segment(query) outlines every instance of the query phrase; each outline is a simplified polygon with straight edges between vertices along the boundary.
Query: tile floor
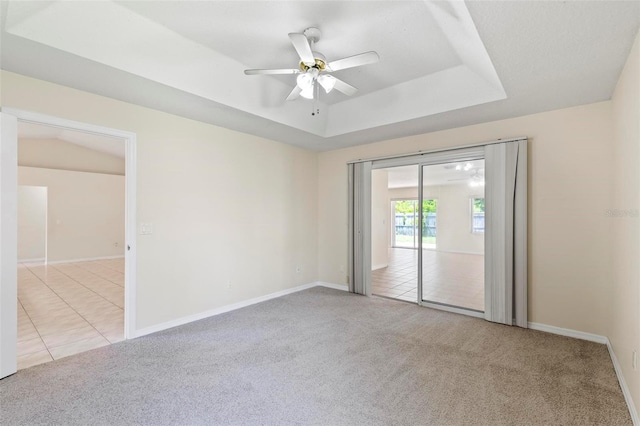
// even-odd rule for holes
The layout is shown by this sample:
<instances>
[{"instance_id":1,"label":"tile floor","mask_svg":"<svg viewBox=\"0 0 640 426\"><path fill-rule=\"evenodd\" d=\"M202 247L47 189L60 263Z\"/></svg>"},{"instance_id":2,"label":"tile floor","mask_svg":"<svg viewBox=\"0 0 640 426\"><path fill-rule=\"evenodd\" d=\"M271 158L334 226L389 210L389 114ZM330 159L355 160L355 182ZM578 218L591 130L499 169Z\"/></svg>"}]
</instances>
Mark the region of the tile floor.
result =
<instances>
[{"instance_id":1,"label":"tile floor","mask_svg":"<svg viewBox=\"0 0 640 426\"><path fill-rule=\"evenodd\" d=\"M423 300L446 304L480 311L484 311L484 255L477 255L439 252L434 250L423 250ZM417 302L417 260L418 251L413 249L393 248L389 250L389 263L387 267L372 272L373 294L412 302Z\"/></svg>"},{"instance_id":2,"label":"tile floor","mask_svg":"<svg viewBox=\"0 0 640 426\"><path fill-rule=\"evenodd\" d=\"M123 340L124 320L124 259L105 260L49 265L30 263L18 264L18 370Z\"/></svg>"}]
</instances>

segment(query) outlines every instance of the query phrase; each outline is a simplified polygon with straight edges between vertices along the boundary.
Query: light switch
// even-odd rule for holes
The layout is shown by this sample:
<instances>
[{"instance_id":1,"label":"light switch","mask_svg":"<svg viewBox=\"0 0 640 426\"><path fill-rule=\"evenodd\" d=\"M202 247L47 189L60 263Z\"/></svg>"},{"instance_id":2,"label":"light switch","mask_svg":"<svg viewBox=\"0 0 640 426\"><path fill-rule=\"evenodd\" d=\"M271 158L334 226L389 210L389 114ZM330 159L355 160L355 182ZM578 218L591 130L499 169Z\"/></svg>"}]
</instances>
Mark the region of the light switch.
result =
<instances>
[{"instance_id":1,"label":"light switch","mask_svg":"<svg viewBox=\"0 0 640 426\"><path fill-rule=\"evenodd\" d=\"M139 233L142 235L149 235L153 233L153 225L150 223L141 223L140 225L140 229Z\"/></svg>"}]
</instances>

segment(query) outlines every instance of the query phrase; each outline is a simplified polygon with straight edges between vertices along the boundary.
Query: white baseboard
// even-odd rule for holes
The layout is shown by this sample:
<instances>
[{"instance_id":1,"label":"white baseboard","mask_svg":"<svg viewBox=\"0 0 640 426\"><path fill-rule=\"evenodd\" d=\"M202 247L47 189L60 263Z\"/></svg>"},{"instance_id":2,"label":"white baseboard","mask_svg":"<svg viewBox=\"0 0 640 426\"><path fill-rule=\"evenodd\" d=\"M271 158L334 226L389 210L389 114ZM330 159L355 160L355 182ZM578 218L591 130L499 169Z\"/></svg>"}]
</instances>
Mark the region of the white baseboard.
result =
<instances>
[{"instance_id":1,"label":"white baseboard","mask_svg":"<svg viewBox=\"0 0 640 426\"><path fill-rule=\"evenodd\" d=\"M381 265L376 265L372 266L372 271L373 271L384 268L388 267L388 264L379 264Z\"/></svg>"},{"instance_id":2,"label":"white baseboard","mask_svg":"<svg viewBox=\"0 0 640 426\"><path fill-rule=\"evenodd\" d=\"M532 322L528 322L528 328L535 330L546 332L553 334L585 340L594 342L602 344L606 344L608 340L607 337L590 333L563 328Z\"/></svg>"},{"instance_id":3,"label":"white baseboard","mask_svg":"<svg viewBox=\"0 0 640 426\"><path fill-rule=\"evenodd\" d=\"M45 258L32 258L28 259L18 259L17 262L20 263L29 263L44 262L45 260Z\"/></svg>"},{"instance_id":4,"label":"white baseboard","mask_svg":"<svg viewBox=\"0 0 640 426\"><path fill-rule=\"evenodd\" d=\"M443 253L460 254L479 255L484 255L484 252L480 252L462 251L442 250L436 248L435 251ZM430 250L434 250L432 249L427 249Z\"/></svg>"},{"instance_id":5,"label":"white baseboard","mask_svg":"<svg viewBox=\"0 0 640 426\"><path fill-rule=\"evenodd\" d=\"M536 323L529 322L527 326L531 329L550 333L590 341L606 345L611 358L618 381L628 407L634 426L640 426L640 420L629 390L623 375L621 367L609 340L606 336L599 335L563 328Z\"/></svg>"},{"instance_id":6,"label":"white baseboard","mask_svg":"<svg viewBox=\"0 0 640 426\"><path fill-rule=\"evenodd\" d=\"M334 288L335 284L326 283L312 282L273 293L232 304L216 308L196 314L191 315L141 329L136 331L134 337L139 337L189 323L228 312L246 307L255 304L311 288L319 285Z\"/></svg>"},{"instance_id":7,"label":"white baseboard","mask_svg":"<svg viewBox=\"0 0 640 426\"><path fill-rule=\"evenodd\" d=\"M321 286L338 290L347 291L349 291L348 285L344 284L337 284L319 281L315 283L317 286Z\"/></svg>"},{"instance_id":8,"label":"white baseboard","mask_svg":"<svg viewBox=\"0 0 640 426\"><path fill-rule=\"evenodd\" d=\"M608 338L606 343L619 383L630 413L632 420L634 426L640 426L640 418L633 402L630 391L623 376L621 367L616 356L611 344Z\"/></svg>"},{"instance_id":9,"label":"white baseboard","mask_svg":"<svg viewBox=\"0 0 640 426\"><path fill-rule=\"evenodd\" d=\"M59 264L72 263L90 261L103 260L118 259L126 257L123 255L115 255L117 256L111 256L93 257L87 258L71 259L65 260L49 261L46 263L50 265L53 264Z\"/></svg>"}]
</instances>

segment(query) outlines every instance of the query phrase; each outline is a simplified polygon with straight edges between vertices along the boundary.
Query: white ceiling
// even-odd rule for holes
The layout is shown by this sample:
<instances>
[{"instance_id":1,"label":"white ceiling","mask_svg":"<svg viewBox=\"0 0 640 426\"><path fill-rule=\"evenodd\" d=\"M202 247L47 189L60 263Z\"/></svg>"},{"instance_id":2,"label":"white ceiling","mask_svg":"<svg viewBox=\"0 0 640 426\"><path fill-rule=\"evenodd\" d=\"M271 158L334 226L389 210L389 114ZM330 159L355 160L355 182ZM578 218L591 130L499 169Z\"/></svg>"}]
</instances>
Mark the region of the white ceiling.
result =
<instances>
[{"instance_id":1,"label":"white ceiling","mask_svg":"<svg viewBox=\"0 0 640 426\"><path fill-rule=\"evenodd\" d=\"M475 161L459 162L426 166L423 173L423 178L424 186L449 185L469 184L473 176L477 175L484 179L484 160L473 160ZM393 167L384 169L388 174L388 189L417 187L419 183L419 166L409 166ZM460 166L460 170L456 170L456 166Z\"/></svg>"},{"instance_id":2,"label":"white ceiling","mask_svg":"<svg viewBox=\"0 0 640 426\"><path fill-rule=\"evenodd\" d=\"M34 2L7 1L3 2L2 65L4 69L310 149L325 150L566 107L609 99L640 24L640 2L554 2L520 1L516 2L342 1L232 1ZM330 61L373 49L381 55L380 63L338 72L336 76L361 89L352 99L335 92L321 98L321 115L312 118L309 100L283 101L295 83L293 76L244 76L245 68L294 68L298 60L286 34L318 26L324 34L316 46Z\"/></svg>"},{"instance_id":3,"label":"white ceiling","mask_svg":"<svg viewBox=\"0 0 640 426\"><path fill-rule=\"evenodd\" d=\"M125 143L123 139L98 135L60 128L56 127L30 123L20 121L18 124L18 135L19 139L55 139L65 141L84 148L104 153L122 158L125 158Z\"/></svg>"}]
</instances>

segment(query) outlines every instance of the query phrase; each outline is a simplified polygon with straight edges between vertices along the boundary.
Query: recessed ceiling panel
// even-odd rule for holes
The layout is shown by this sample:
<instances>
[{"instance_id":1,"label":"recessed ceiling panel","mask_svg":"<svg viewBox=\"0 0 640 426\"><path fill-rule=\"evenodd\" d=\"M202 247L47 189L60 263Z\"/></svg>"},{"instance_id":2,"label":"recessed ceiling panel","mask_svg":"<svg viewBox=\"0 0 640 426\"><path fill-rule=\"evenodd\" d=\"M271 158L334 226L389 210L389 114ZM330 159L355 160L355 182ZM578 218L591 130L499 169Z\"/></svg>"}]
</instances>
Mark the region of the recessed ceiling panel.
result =
<instances>
[{"instance_id":1,"label":"recessed ceiling panel","mask_svg":"<svg viewBox=\"0 0 640 426\"><path fill-rule=\"evenodd\" d=\"M460 65L461 61L423 1L398 1L394 2L372 1L338 2L334 1L276 2L157 2L133 1L119 3L141 15L160 23L175 32L243 64L248 68L297 68L300 61L287 36L289 32L300 32L311 26L321 28L322 38L314 47L330 61L372 50L377 51L383 60L374 66L345 70L335 74L340 78L357 85L360 95ZM323 99L329 104L345 100L343 94L333 93ZM271 76L266 79L276 79L294 86L295 76Z\"/></svg>"},{"instance_id":2,"label":"recessed ceiling panel","mask_svg":"<svg viewBox=\"0 0 640 426\"><path fill-rule=\"evenodd\" d=\"M29 2L10 0L0 2L3 69L311 149L325 150L400 137L606 100L610 97L640 26L640 2L620 1L595 2L483 1L243 1L57 1ZM316 48L330 60L372 50L381 55L378 63L336 72L336 76L360 90L351 97L335 92L321 95L317 104L304 99L285 101L294 84L294 76L245 76L245 68L294 68L299 61L286 34L313 26L321 28L322 36Z\"/></svg>"},{"instance_id":3,"label":"recessed ceiling panel","mask_svg":"<svg viewBox=\"0 0 640 426\"><path fill-rule=\"evenodd\" d=\"M333 136L504 98L505 94L464 4L460 2L442 5L422 1L390 2L114 2L58 2L28 14L19 7L20 19L9 20L8 32L229 106L323 137ZM335 72L335 76L360 89L353 97L341 93L321 94L316 106L302 99L289 102L283 100L295 85L293 76L279 78L243 75L244 68L296 68L299 62L287 36L288 32L301 32L309 25L320 27L323 34L314 49L323 53L329 61L368 51L377 51L381 58L379 63ZM441 96L425 97L416 103L415 92L428 92L445 88L459 88ZM311 110L319 110L321 114L310 115ZM475 90L465 89L471 82ZM11 2L9 14L14 10Z\"/></svg>"}]
</instances>

